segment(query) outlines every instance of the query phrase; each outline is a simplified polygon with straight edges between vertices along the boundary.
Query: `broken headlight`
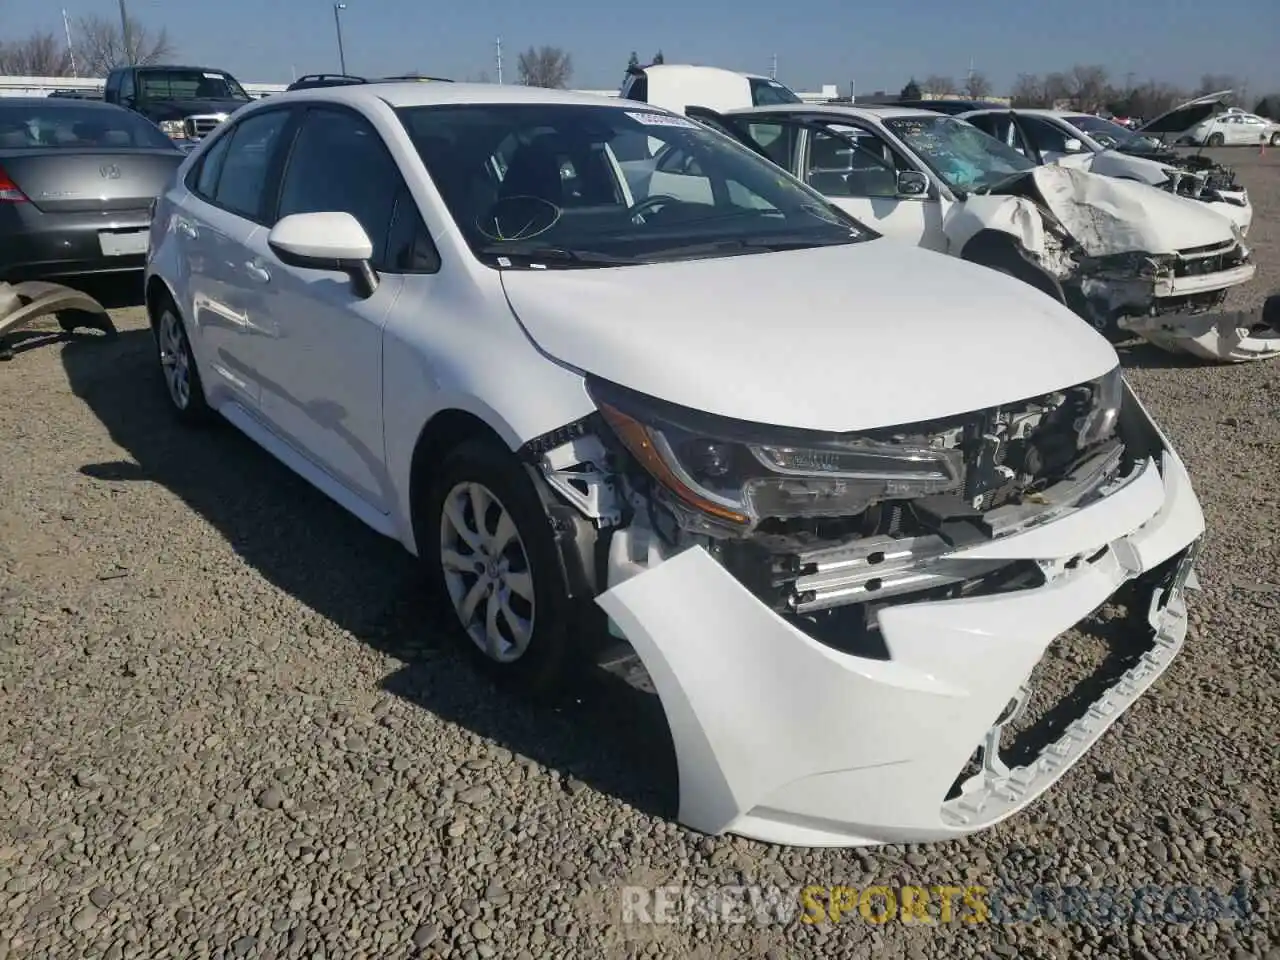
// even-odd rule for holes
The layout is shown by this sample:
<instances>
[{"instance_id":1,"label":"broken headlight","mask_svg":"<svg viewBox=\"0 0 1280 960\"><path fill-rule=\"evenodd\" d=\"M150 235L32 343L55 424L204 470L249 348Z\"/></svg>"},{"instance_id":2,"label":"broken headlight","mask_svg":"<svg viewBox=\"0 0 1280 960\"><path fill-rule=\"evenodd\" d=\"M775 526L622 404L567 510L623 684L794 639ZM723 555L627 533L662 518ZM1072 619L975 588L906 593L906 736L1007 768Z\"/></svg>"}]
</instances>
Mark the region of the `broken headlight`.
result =
<instances>
[{"instance_id":1,"label":"broken headlight","mask_svg":"<svg viewBox=\"0 0 1280 960\"><path fill-rule=\"evenodd\" d=\"M1088 412L1076 422L1079 449L1084 450L1110 438L1115 432L1123 399L1124 384L1121 366L1116 365L1111 371L1088 384L1092 391L1092 402Z\"/></svg>"},{"instance_id":2,"label":"broken headlight","mask_svg":"<svg viewBox=\"0 0 1280 960\"><path fill-rule=\"evenodd\" d=\"M962 486L963 462L959 450L930 446L916 439L868 438L764 426L716 417L673 405L609 384L592 380L588 389L607 424L638 463L659 483L686 504L730 524L749 526L764 518L788 518L856 516L876 502L958 490Z\"/></svg>"}]
</instances>

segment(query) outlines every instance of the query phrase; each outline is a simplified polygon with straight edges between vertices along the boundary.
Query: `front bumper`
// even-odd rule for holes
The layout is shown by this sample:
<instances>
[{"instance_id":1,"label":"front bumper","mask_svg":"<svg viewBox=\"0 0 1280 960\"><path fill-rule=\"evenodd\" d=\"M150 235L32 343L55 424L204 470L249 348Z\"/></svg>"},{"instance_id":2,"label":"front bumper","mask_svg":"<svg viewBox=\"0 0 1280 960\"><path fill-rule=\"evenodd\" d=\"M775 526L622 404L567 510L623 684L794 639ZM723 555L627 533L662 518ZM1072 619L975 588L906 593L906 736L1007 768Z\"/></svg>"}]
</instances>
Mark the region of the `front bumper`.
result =
<instances>
[{"instance_id":1,"label":"front bumper","mask_svg":"<svg viewBox=\"0 0 1280 960\"><path fill-rule=\"evenodd\" d=\"M1229 289L1247 282L1252 279L1256 271L1256 264L1246 263L1229 269L1205 274L1177 277L1164 277L1156 281L1154 292L1156 298L1181 297L1214 292Z\"/></svg>"},{"instance_id":2,"label":"front bumper","mask_svg":"<svg viewBox=\"0 0 1280 960\"><path fill-rule=\"evenodd\" d=\"M1280 356L1280 294L1273 294L1260 308L1250 311L1233 311L1188 315L1127 317L1118 321L1120 327L1171 353L1190 355L1203 360L1222 363L1238 363Z\"/></svg>"},{"instance_id":3,"label":"front bumper","mask_svg":"<svg viewBox=\"0 0 1280 960\"><path fill-rule=\"evenodd\" d=\"M947 839L975 832L1012 815L1053 784L1165 669L1182 644L1187 625L1182 593L1205 522L1184 466L1167 447L1111 495L1060 519L956 553L958 560L1031 559L1054 571L1043 586L1003 594L891 606L878 613L888 659L863 658L823 645L772 612L699 546L635 571L597 600L643 661L664 706L675 746L680 782L679 821L711 835L728 832L769 842L815 846L854 846ZM1085 711L1058 741L1025 766L1009 771L991 749L984 756L983 769L950 801L947 794L979 747L1000 735L999 721L1055 638L1088 616L1124 585L1172 559L1177 569L1152 595L1149 620L1155 638L1149 652ZM1061 561L1081 557L1070 570Z\"/></svg>"}]
</instances>

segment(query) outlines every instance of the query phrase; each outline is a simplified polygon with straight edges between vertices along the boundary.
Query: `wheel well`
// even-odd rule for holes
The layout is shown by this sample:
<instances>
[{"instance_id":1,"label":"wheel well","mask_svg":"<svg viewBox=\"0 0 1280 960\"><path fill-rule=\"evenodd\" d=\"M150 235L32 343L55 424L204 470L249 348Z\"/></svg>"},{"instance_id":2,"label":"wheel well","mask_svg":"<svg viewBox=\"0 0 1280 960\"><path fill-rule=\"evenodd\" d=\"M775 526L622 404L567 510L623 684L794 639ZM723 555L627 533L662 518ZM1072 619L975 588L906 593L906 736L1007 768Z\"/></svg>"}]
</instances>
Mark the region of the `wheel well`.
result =
<instances>
[{"instance_id":1,"label":"wheel well","mask_svg":"<svg viewBox=\"0 0 1280 960\"><path fill-rule=\"evenodd\" d=\"M145 293L145 302L150 325L154 328L158 320L159 309L162 304L173 303L173 297L164 281L153 275L147 282Z\"/></svg>"},{"instance_id":2,"label":"wheel well","mask_svg":"<svg viewBox=\"0 0 1280 960\"><path fill-rule=\"evenodd\" d=\"M499 434L483 420L473 414L457 409L449 409L437 413L423 428L416 443L411 462L410 487L410 520L416 542L418 538L417 506L432 474L432 466L438 463L451 451L466 441L477 439L487 439L508 449Z\"/></svg>"},{"instance_id":3,"label":"wheel well","mask_svg":"<svg viewBox=\"0 0 1280 960\"><path fill-rule=\"evenodd\" d=\"M1066 300L1061 284L1032 260L1011 235L999 231L987 229L979 232L967 242L961 252L962 259L992 267L1006 267L1013 275L1065 304Z\"/></svg>"}]
</instances>

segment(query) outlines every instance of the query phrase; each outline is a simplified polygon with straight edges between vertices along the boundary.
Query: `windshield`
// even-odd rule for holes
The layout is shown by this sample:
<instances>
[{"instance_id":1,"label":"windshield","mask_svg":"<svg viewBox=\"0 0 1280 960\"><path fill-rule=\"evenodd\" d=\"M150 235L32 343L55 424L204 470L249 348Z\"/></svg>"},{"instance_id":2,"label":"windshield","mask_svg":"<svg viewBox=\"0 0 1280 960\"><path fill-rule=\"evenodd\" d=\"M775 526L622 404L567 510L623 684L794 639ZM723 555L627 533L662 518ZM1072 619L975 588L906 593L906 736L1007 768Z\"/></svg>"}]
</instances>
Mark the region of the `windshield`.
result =
<instances>
[{"instance_id":1,"label":"windshield","mask_svg":"<svg viewBox=\"0 0 1280 960\"><path fill-rule=\"evenodd\" d=\"M1124 144L1139 143L1144 140L1125 127L1108 119L1090 115L1066 116L1065 121L1080 130L1106 148L1113 148Z\"/></svg>"},{"instance_id":2,"label":"windshield","mask_svg":"<svg viewBox=\"0 0 1280 960\"><path fill-rule=\"evenodd\" d=\"M1017 151L968 123L949 116L921 116L888 117L884 122L886 127L916 151L952 189L965 193L994 185L1013 176L1034 169L1035 165Z\"/></svg>"},{"instance_id":3,"label":"windshield","mask_svg":"<svg viewBox=\"0 0 1280 960\"><path fill-rule=\"evenodd\" d=\"M850 243L879 236L767 161L727 137L686 118L636 104L630 107L542 104L477 104L402 108L397 112L466 241L481 259L505 267L536 261L538 266L606 266Z\"/></svg>"},{"instance_id":4,"label":"windshield","mask_svg":"<svg viewBox=\"0 0 1280 960\"><path fill-rule=\"evenodd\" d=\"M760 106L804 103L802 99L792 90L777 80L749 77L749 83L754 106Z\"/></svg>"},{"instance_id":5,"label":"windshield","mask_svg":"<svg viewBox=\"0 0 1280 960\"><path fill-rule=\"evenodd\" d=\"M247 102L251 99L238 82L231 76L222 71L185 70L145 70L138 73L139 96L144 100L239 100Z\"/></svg>"},{"instance_id":6,"label":"windshield","mask_svg":"<svg viewBox=\"0 0 1280 960\"><path fill-rule=\"evenodd\" d=\"M13 106L0 99L0 150L64 148L69 150L107 148L144 148L174 150L173 142L149 121L124 109L99 105L80 105L63 100L55 100L50 104Z\"/></svg>"}]
</instances>

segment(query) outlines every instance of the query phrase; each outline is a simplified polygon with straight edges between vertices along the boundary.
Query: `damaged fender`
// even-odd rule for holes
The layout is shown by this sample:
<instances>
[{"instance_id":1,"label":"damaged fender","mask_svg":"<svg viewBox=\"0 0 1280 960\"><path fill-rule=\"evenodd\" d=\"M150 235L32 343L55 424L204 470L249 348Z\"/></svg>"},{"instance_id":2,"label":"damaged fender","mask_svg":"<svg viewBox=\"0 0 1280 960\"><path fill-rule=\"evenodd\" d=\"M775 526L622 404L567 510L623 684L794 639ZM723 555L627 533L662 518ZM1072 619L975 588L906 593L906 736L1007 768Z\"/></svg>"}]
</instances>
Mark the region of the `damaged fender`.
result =
<instances>
[{"instance_id":1,"label":"damaged fender","mask_svg":"<svg viewBox=\"0 0 1280 960\"><path fill-rule=\"evenodd\" d=\"M116 335L116 329L106 309L97 300L81 291L63 285L40 281L29 281L16 284L0 283L0 358L8 359L11 355L3 345L4 336L43 316L57 313L59 325L64 332L71 332L79 327L87 327L100 330L109 335Z\"/></svg>"},{"instance_id":2,"label":"damaged fender","mask_svg":"<svg viewBox=\"0 0 1280 960\"><path fill-rule=\"evenodd\" d=\"M1269 297L1260 308L1252 311L1234 311L1182 316L1131 317L1120 320L1120 327L1171 353L1189 355L1202 360L1223 363L1238 363L1271 358L1280 355L1280 292Z\"/></svg>"}]
</instances>

